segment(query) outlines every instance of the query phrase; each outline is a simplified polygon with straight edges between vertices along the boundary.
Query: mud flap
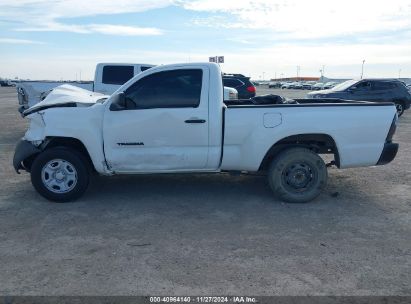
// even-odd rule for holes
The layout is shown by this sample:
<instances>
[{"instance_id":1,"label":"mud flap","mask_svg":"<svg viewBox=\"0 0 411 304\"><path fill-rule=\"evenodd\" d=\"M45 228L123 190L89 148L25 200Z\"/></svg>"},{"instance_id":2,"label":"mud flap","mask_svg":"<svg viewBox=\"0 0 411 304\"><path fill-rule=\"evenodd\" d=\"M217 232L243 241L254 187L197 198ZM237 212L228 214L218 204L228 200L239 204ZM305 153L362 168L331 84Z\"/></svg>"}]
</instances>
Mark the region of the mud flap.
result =
<instances>
[{"instance_id":1,"label":"mud flap","mask_svg":"<svg viewBox=\"0 0 411 304\"><path fill-rule=\"evenodd\" d=\"M13 165L17 173L20 174L19 170L21 169L25 169L22 164L23 161L29 157L40 152L41 152L41 150L33 145L29 142L24 140L20 140L18 144L16 146L14 155L13 160Z\"/></svg>"}]
</instances>

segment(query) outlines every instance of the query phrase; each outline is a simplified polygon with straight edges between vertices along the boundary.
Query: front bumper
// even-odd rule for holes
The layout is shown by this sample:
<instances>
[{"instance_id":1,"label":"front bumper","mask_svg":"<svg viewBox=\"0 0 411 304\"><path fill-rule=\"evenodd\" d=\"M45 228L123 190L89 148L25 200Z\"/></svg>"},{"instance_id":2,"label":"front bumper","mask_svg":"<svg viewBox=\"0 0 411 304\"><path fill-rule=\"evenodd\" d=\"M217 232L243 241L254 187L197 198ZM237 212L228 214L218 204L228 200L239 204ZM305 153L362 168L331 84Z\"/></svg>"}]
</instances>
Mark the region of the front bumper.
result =
<instances>
[{"instance_id":1,"label":"front bumper","mask_svg":"<svg viewBox=\"0 0 411 304\"><path fill-rule=\"evenodd\" d=\"M383 150L379 159L377 163L377 165L384 165L390 163L395 157L397 153L399 148L399 144L395 143L385 143Z\"/></svg>"},{"instance_id":2,"label":"front bumper","mask_svg":"<svg viewBox=\"0 0 411 304\"><path fill-rule=\"evenodd\" d=\"M29 142L24 140L20 140L16 146L14 155L13 160L13 165L17 173L21 173L18 171L21 169L26 169L23 164L24 160L25 160L31 156L39 153L41 150L33 145Z\"/></svg>"},{"instance_id":3,"label":"front bumper","mask_svg":"<svg viewBox=\"0 0 411 304\"><path fill-rule=\"evenodd\" d=\"M25 106L19 106L18 110L21 115L23 115L23 113L26 109Z\"/></svg>"}]
</instances>

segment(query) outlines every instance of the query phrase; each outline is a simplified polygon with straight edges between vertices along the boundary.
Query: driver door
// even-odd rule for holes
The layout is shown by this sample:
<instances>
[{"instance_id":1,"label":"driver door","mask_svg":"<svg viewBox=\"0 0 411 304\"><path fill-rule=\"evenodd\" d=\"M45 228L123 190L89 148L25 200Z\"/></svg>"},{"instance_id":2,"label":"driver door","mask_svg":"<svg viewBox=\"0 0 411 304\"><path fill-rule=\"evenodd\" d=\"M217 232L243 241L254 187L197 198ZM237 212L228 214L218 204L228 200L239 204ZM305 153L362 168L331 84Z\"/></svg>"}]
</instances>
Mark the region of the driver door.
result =
<instances>
[{"instance_id":1,"label":"driver door","mask_svg":"<svg viewBox=\"0 0 411 304\"><path fill-rule=\"evenodd\" d=\"M372 94L371 83L370 81L362 81L356 85L354 89L351 90L351 93L350 98L354 100L363 101L369 101L371 94Z\"/></svg>"},{"instance_id":2,"label":"driver door","mask_svg":"<svg viewBox=\"0 0 411 304\"><path fill-rule=\"evenodd\" d=\"M209 71L207 67L200 67L187 69L175 69L152 73L138 80L125 90L125 107L119 110L110 106L106 107L103 127L105 156L109 165L113 171L121 173L157 172L202 170L206 167L208 155L208 86Z\"/></svg>"}]
</instances>

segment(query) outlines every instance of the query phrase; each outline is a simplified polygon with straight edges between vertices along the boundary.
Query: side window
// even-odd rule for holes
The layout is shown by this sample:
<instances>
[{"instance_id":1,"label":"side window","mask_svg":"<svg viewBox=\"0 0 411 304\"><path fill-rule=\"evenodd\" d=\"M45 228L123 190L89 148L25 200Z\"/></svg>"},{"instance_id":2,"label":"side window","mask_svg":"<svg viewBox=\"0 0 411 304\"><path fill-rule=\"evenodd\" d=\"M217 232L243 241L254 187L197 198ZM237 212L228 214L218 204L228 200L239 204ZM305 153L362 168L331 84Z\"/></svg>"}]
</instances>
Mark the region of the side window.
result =
<instances>
[{"instance_id":1,"label":"side window","mask_svg":"<svg viewBox=\"0 0 411 304\"><path fill-rule=\"evenodd\" d=\"M141 71L142 72L143 72L151 68L152 67L146 66L142 66L140 67Z\"/></svg>"},{"instance_id":2,"label":"side window","mask_svg":"<svg viewBox=\"0 0 411 304\"><path fill-rule=\"evenodd\" d=\"M240 81L236 79L227 78L223 78L223 82L224 86L231 87L231 88L235 88L241 86L243 83Z\"/></svg>"},{"instance_id":3,"label":"side window","mask_svg":"<svg viewBox=\"0 0 411 304\"><path fill-rule=\"evenodd\" d=\"M357 89L362 91L369 90L371 87L371 83L368 81L365 81L358 83L356 86Z\"/></svg>"},{"instance_id":4,"label":"side window","mask_svg":"<svg viewBox=\"0 0 411 304\"><path fill-rule=\"evenodd\" d=\"M392 89L396 87L395 83L391 82L386 82L386 81L384 82L374 82L373 85L373 89L376 90L387 90Z\"/></svg>"},{"instance_id":5,"label":"side window","mask_svg":"<svg viewBox=\"0 0 411 304\"><path fill-rule=\"evenodd\" d=\"M183 69L181 70L165 71L149 75L141 79L131 86L125 93L127 108L131 109L166 108L189 107L197 107L200 103L202 80L202 69Z\"/></svg>"},{"instance_id":6,"label":"side window","mask_svg":"<svg viewBox=\"0 0 411 304\"><path fill-rule=\"evenodd\" d=\"M129 80L134 76L134 67L132 66L118 66L115 65L111 66L104 66L103 68L103 72L102 83L106 84L110 84L121 85L128 81Z\"/></svg>"}]
</instances>

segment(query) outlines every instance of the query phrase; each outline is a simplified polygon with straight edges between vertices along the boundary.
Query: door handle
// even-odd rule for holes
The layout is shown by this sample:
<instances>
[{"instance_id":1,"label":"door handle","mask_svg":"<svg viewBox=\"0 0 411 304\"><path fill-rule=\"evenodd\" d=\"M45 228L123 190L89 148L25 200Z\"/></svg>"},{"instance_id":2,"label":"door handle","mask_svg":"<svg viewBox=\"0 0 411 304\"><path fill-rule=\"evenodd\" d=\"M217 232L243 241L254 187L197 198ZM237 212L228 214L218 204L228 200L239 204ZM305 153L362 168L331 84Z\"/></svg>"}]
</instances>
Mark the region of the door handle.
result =
<instances>
[{"instance_id":1,"label":"door handle","mask_svg":"<svg viewBox=\"0 0 411 304\"><path fill-rule=\"evenodd\" d=\"M187 119L189 120L185 120L185 123L195 124L204 123L207 121L203 119Z\"/></svg>"}]
</instances>

